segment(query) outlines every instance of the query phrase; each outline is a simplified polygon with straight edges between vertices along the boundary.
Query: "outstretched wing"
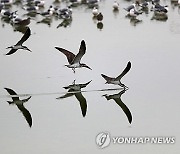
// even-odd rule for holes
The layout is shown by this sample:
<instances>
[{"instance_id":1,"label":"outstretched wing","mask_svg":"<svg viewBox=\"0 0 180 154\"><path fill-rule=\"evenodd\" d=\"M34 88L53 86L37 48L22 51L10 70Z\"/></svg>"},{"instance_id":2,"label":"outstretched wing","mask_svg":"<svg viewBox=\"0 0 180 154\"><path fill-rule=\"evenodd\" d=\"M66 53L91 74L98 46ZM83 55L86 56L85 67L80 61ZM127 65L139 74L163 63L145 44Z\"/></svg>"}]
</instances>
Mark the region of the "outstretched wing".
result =
<instances>
[{"instance_id":1,"label":"outstretched wing","mask_svg":"<svg viewBox=\"0 0 180 154\"><path fill-rule=\"evenodd\" d=\"M30 127L32 126L32 118L30 112L22 105L17 105L18 109L21 111L24 116Z\"/></svg>"},{"instance_id":2,"label":"outstretched wing","mask_svg":"<svg viewBox=\"0 0 180 154\"><path fill-rule=\"evenodd\" d=\"M107 82L114 79L116 78L109 77L103 74L100 75L107 81Z\"/></svg>"},{"instance_id":3,"label":"outstretched wing","mask_svg":"<svg viewBox=\"0 0 180 154\"><path fill-rule=\"evenodd\" d=\"M12 49L5 55L10 55L16 52L18 50L16 49Z\"/></svg>"},{"instance_id":4,"label":"outstretched wing","mask_svg":"<svg viewBox=\"0 0 180 154\"><path fill-rule=\"evenodd\" d=\"M29 27L28 27L26 31L20 41L17 41L19 42L15 45L22 45L23 43L24 42L30 37L31 33L31 31Z\"/></svg>"},{"instance_id":5,"label":"outstretched wing","mask_svg":"<svg viewBox=\"0 0 180 154\"><path fill-rule=\"evenodd\" d=\"M66 56L69 63L70 65L75 57L75 55L71 52L65 49L57 47L54 47L61 52Z\"/></svg>"},{"instance_id":6,"label":"outstretched wing","mask_svg":"<svg viewBox=\"0 0 180 154\"><path fill-rule=\"evenodd\" d=\"M79 52L75 57L72 62L72 63L76 63L80 62L81 58L82 58L86 51L86 45L84 40L82 40L81 43L79 50Z\"/></svg>"},{"instance_id":7,"label":"outstretched wing","mask_svg":"<svg viewBox=\"0 0 180 154\"><path fill-rule=\"evenodd\" d=\"M131 66L131 62L129 61L126 67L123 71L115 80L119 80L130 70Z\"/></svg>"},{"instance_id":8,"label":"outstretched wing","mask_svg":"<svg viewBox=\"0 0 180 154\"><path fill-rule=\"evenodd\" d=\"M7 88L3 88L11 95L17 95L16 92L11 89ZM19 100L19 97L15 96L16 97L12 97L13 101L15 101Z\"/></svg>"},{"instance_id":9,"label":"outstretched wing","mask_svg":"<svg viewBox=\"0 0 180 154\"><path fill-rule=\"evenodd\" d=\"M120 98L113 98L115 101L122 109L126 115L128 119L129 123L133 122L132 121L132 115L130 111L126 105L124 104Z\"/></svg>"},{"instance_id":10,"label":"outstretched wing","mask_svg":"<svg viewBox=\"0 0 180 154\"><path fill-rule=\"evenodd\" d=\"M87 108L87 104L86 100L83 96L81 92L77 92L79 93L75 93L75 96L78 100L80 104L81 110L83 117L87 116L86 115Z\"/></svg>"}]
</instances>

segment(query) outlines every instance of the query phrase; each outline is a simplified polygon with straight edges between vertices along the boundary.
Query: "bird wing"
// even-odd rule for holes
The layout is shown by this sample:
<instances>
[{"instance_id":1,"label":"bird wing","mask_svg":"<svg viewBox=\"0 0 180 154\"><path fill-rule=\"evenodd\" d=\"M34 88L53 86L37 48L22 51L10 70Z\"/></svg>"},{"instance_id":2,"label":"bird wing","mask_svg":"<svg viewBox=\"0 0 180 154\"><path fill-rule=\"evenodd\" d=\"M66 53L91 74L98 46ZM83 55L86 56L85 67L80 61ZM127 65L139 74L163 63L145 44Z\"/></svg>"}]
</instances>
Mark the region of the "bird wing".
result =
<instances>
[{"instance_id":1,"label":"bird wing","mask_svg":"<svg viewBox=\"0 0 180 154\"><path fill-rule=\"evenodd\" d=\"M7 88L3 88L11 95L17 95L16 92L11 89ZM19 100L19 97L12 97L13 101L15 101Z\"/></svg>"},{"instance_id":2,"label":"bird wing","mask_svg":"<svg viewBox=\"0 0 180 154\"><path fill-rule=\"evenodd\" d=\"M101 74L101 75L108 83L109 80L113 80L114 78L106 76L107 75Z\"/></svg>"},{"instance_id":3,"label":"bird wing","mask_svg":"<svg viewBox=\"0 0 180 154\"><path fill-rule=\"evenodd\" d=\"M131 66L131 62L128 62L128 63L126 67L123 71L115 80L119 80L130 70Z\"/></svg>"},{"instance_id":4,"label":"bird wing","mask_svg":"<svg viewBox=\"0 0 180 154\"><path fill-rule=\"evenodd\" d=\"M79 52L74 58L72 62L73 63L71 64L76 63L80 62L81 58L82 58L86 51L86 45L84 40L82 40L81 43L79 50Z\"/></svg>"},{"instance_id":5,"label":"bird wing","mask_svg":"<svg viewBox=\"0 0 180 154\"><path fill-rule=\"evenodd\" d=\"M31 31L29 27L28 27L26 31L20 41L17 41L19 42L15 45L22 45L23 43L24 42L30 37L31 33Z\"/></svg>"},{"instance_id":6,"label":"bird wing","mask_svg":"<svg viewBox=\"0 0 180 154\"><path fill-rule=\"evenodd\" d=\"M77 92L79 93L75 93L75 96L78 100L80 104L81 110L83 117L87 116L86 115L87 108L87 104L86 100L83 96L81 92Z\"/></svg>"},{"instance_id":7,"label":"bird wing","mask_svg":"<svg viewBox=\"0 0 180 154\"><path fill-rule=\"evenodd\" d=\"M16 49L12 49L5 55L10 55L16 52L18 50Z\"/></svg>"},{"instance_id":8,"label":"bird wing","mask_svg":"<svg viewBox=\"0 0 180 154\"><path fill-rule=\"evenodd\" d=\"M22 105L17 105L18 108L22 113L28 123L31 128L32 125L32 118L30 112Z\"/></svg>"},{"instance_id":9,"label":"bird wing","mask_svg":"<svg viewBox=\"0 0 180 154\"><path fill-rule=\"evenodd\" d=\"M120 98L113 98L115 102L119 105L126 115L128 119L129 123L133 122L132 121L132 115L130 111L126 105L124 104Z\"/></svg>"},{"instance_id":10,"label":"bird wing","mask_svg":"<svg viewBox=\"0 0 180 154\"><path fill-rule=\"evenodd\" d=\"M66 56L69 63L70 65L75 57L75 55L71 52L65 49L57 47L54 47L61 52Z\"/></svg>"},{"instance_id":11,"label":"bird wing","mask_svg":"<svg viewBox=\"0 0 180 154\"><path fill-rule=\"evenodd\" d=\"M90 81L84 84L79 84L80 88L84 88L93 80L90 80Z\"/></svg>"}]
</instances>

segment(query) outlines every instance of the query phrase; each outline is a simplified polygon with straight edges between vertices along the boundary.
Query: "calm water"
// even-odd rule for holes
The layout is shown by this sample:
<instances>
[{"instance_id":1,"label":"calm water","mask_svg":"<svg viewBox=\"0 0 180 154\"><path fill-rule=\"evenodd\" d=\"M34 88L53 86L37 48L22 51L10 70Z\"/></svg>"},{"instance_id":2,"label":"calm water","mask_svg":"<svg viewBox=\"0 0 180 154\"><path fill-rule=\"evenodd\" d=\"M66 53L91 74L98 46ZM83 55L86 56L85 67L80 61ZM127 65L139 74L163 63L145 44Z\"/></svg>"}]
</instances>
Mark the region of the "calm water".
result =
<instances>
[{"instance_id":1,"label":"calm water","mask_svg":"<svg viewBox=\"0 0 180 154\"><path fill-rule=\"evenodd\" d=\"M151 20L154 12L144 13L137 18L143 21L135 24L125 17L127 12L123 8L131 4L131 2L120 0L120 11L115 15L112 10L112 1L106 0L99 2L99 9L104 14L103 25L103 29L98 29L96 23L92 19L92 14L90 9L83 5L73 9L73 16L72 23L66 27L56 27L63 21L53 19L51 25L35 23L43 18L39 15L29 24L32 34L25 44L32 50L32 53L21 50L10 56L4 56L8 51L5 47L15 44L22 35L22 33L14 31L11 25L1 22L0 32L1 36L0 51L0 120L1 124L0 139L0 148L2 154L23 153L30 154L43 153L47 154L54 153L120 153L148 154L157 153L170 154L168 153L177 154L180 152L179 135L180 124L179 119L179 112L180 70L179 72L180 60L179 44L180 36L180 15L178 7L173 5L167 0L162 0L162 4L169 5L168 20L164 21ZM175 137L175 144L113 144L113 142L107 147L103 149L99 148L96 143L96 136L101 132L109 132L111 136L136 137ZM118 86L112 85L106 85L101 73L111 76L117 76L125 67L129 60L132 64L132 68L122 80L129 88L121 97L122 102L128 107L132 114L133 119L131 125L122 110L113 99L107 100L103 95L111 95L119 93ZM87 51L82 60L92 68L92 71L87 69L77 69L75 74L69 69L63 66L68 63L65 56L53 47L57 46L65 48L75 53L78 52L80 43L83 38L87 46ZM33 122L31 129L17 106L6 103L12 99L4 88L11 88L24 99L32 95L32 97L24 106L28 109L31 114ZM68 90L62 88L73 83L74 79L78 85L91 81L86 87L82 89L82 96L86 99L87 107L86 117L82 116L80 105L75 95L62 99L56 99L65 95ZM50 0L45 5L51 5ZM117 89L115 90L105 90L107 89Z\"/></svg>"}]
</instances>

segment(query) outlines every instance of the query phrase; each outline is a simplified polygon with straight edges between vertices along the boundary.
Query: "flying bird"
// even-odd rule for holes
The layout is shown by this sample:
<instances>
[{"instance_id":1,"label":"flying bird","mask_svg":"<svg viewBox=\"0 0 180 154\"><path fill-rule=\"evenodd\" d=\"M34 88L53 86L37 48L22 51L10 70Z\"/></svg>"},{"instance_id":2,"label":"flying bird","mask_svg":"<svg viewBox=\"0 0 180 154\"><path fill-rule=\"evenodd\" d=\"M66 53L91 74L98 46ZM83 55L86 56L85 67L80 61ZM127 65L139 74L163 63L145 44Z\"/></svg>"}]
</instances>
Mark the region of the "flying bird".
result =
<instances>
[{"instance_id":1,"label":"flying bird","mask_svg":"<svg viewBox=\"0 0 180 154\"><path fill-rule=\"evenodd\" d=\"M80 63L81 59L85 53L86 51L86 45L84 40L82 40L81 43L79 50L79 53L76 55L69 51L63 48L55 47L55 48L61 52L66 56L69 63L69 65L64 65L68 67L68 68L72 68L72 69L75 74L75 68L79 68L84 67L89 69L92 70L90 67L83 63Z\"/></svg>"},{"instance_id":2,"label":"flying bird","mask_svg":"<svg viewBox=\"0 0 180 154\"><path fill-rule=\"evenodd\" d=\"M11 89L7 88L3 88L11 95L15 95L17 96L12 96L12 100L14 101L7 101L10 105L13 104L17 105L18 108L22 113L30 127L32 126L32 118L30 112L25 108L23 104L28 101L31 97L31 96L25 99L21 100L19 98L16 93L16 92Z\"/></svg>"},{"instance_id":3,"label":"flying bird","mask_svg":"<svg viewBox=\"0 0 180 154\"><path fill-rule=\"evenodd\" d=\"M126 74L128 74L126 73L130 70L131 66L131 62L128 62L127 66L126 67L123 71L119 76L114 78L115 77L109 77L103 74L100 75L105 79L107 84L113 84L118 85L124 88L129 88L127 87L122 83L120 82L122 81L120 81L122 77Z\"/></svg>"},{"instance_id":4,"label":"flying bird","mask_svg":"<svg viewBox=\"0 0 180 154\"><path fill-rule=\"evenodd\" d=\"M27 48L27 47L22 45L30 36L31 35L31 31L29 27L28 27L22 38L17 42L18 43L14 45L6 48L6 49L10 49L8 48L12 49L5 55L10 55L14 53L19 49L27 50L31 52L31 50Z\"/></svg>"},{"instance_id":5,"label":"flying bird","mask_svg":"<svg viewBox=\"0 0 180 154\"><path fill-rule=\"evenodd\" d=\"M132 120L132 115L128 107L122 102L121 98L122 94L124 94L126 90L124 88L123 90L118 93L119 94L108 95L107 94L102 96L105 96L106 99L109 100L113 99L121 108L123 110L127 117L130 124L131 124Z\"/></svg>"}]
</instances>

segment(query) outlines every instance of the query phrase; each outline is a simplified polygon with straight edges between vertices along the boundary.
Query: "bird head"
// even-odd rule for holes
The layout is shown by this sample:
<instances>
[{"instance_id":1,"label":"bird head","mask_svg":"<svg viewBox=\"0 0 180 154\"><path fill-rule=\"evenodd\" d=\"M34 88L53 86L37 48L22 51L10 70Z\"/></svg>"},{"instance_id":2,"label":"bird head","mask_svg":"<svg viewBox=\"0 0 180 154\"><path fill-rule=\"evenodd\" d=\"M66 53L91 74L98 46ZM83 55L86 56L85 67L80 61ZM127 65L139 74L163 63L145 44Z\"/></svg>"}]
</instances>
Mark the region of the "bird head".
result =
<instances>
[{"instance_id":1,"label":"bird head","mask_svg":"<svg viewBox=\"0 0 180 154\"><path fill-rule=\"evenodd\" d=\"M22 46L24 50L28 50L28 51L32 52L30 49L25 46Z\"/></svg>"}]
</instances>

